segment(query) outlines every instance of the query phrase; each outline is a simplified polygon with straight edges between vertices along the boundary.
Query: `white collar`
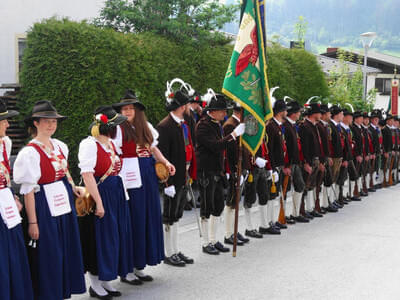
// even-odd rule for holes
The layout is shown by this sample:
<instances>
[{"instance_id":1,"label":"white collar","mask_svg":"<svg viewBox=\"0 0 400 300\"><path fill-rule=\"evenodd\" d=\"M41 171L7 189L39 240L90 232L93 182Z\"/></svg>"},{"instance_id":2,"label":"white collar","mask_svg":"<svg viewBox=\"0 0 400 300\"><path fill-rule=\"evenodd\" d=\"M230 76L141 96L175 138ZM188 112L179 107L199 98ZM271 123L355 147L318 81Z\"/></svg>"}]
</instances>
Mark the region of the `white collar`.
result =
<instances>
[{"instance_id":1,"label":"white collar","mask_svg":"<svg viewBox=\"0 0 400 300\"><path fill-rule=\"evenodd\" d=\"M289 117L286 119L293 125L294 125L297 123L294 121Z\"/></svg>"},{"instance_id":2,"label":"white collar","mask_svg":"<svg viewBox=\"0 0 400 300\"><path fill-rule=\"evenodd\" d=\"M315 123L313 122L308 118L305 119L311 123L311 124L315 125Z\"/></svg>"},{"instance_id":3,"label":"white collar","mask_svg":"<svg viewBox=\"0 0 400 300\"><path fill-rule=\"evenodd\" d=\"M279 122L274 116L273 119L280 127L282 124L282 122Z\"/></svg>"},{"instance_id":4,"label":"white collar","mask_svg":"<svg viewBox=\"0 0 400 300\"><path fill-rule=\"evenodd\" d=\"M331 121L336 127L338 124L335 120L331 119Z\"/></svg>"},{"instance_id":5,"label":"white collar","mask_svg":"<svg viewBox=\"0 0 400 300\"><path fill-rule=\"evenodd\" d=\"M360 129L361 129L361 125L354 123L354 125L358 127Z\"/></svg>"},{"instance_id":6,"label":"white collar","mask_svg":"<svg viewBox=\"0 0 400 300\"><path fill-rule=\"evenodd\" d=\"M321 119L322 120L320 120L322 124L326 126L327 124L328 126L328 123Z\"/></svg>"},{"instance_id":7,"label":"white collar","mask_svg":"<svg viewBox=\"0 0 400 300\"><path fill-rule=\"evenodd\" d=\"M371 126L375 129L377 129L377 126L373 125L375 124L370 123Z\"/></svg>"},{"instance_id":8,"label":"white collar","mask_svg":"<svg viewBox=\"0 0 400 300\"><path fill-rule=\"evenodd\" d=\"M349 129L349 126L345 124L342 122L340 124L343 128L348 129Z\"/></svg>"},{"instance_id":9,"label":"white collar","mask_svg":"<svg viewBox=\"0 0 400 300\"><path fill-rule=\"evenodd\" d=\"M240 123L240 119L236 116L233 114L232 113L232 117Z\"/></svg>"},{"instance_id":10,"label":"white collar","mask_svg":"<svg viewBox=\"0 0 400 300\"><path fill-rule=\"evenodd\" d=\"M181 119L178 117L172 112L170 112L170 114L173 119L176 123L180 124L184 122L184 119Z\"/></svg>"}]
</instances>

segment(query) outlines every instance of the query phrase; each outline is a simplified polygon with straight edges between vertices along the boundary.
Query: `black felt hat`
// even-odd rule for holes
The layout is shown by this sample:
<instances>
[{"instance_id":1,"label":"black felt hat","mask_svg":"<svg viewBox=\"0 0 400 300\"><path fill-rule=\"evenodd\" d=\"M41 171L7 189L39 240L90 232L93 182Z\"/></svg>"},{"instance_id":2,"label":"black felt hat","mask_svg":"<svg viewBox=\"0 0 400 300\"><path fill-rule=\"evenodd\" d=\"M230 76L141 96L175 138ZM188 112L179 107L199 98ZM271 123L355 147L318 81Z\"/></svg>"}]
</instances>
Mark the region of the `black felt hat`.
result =
<instances>
[{"instance_id":1,"label":"black felt hat","mask_svg":"<svg viewBox=\"0 0 400 300\"><path fill-rule=\"evenodd\" d=\"M345 111L340 107L338 105L334 105L330 108L331 116L334 116L339 114L340 113Z\"/></svg>"},{"instance_id":2,"label":"black felt hat","mask_svg":"<svg viewBox=\"0 0 400 300\"><path fill-rule=\"evenodd\" d=\"M119 112L123 106L132 104L133 105L143 111L146 109L145 105L140 102L136 95L134 91L128 89L127 91L126 89L125 95L119 100L121 101L112 105L112 106L115 110Z\"/></svg>"},{"instance_id":3,"label":"black felt hat","mask_svg":"<svg viewBox=\"0 0 400 300\"><path fill-rule=\"evenodd\" d=\"M354 114L347 109L345 108L341 111L343 111L344 116L350 116L348 115L354 116L352 115Z\"/></svg>"},{"instance_id":4,"label":"black felt hat","mask_svg":"<svg viewBox=\"0 0 400 300\"><path fill-rule=\"evenodd\" d=\"M232 109L233 107L233 106L229 104L228 100L226 98L223 94L215 94L215 97L212 97L205 109L206 111L225 110Z\"/></svg>"},{"instance_id":5,"label":"black felt hat","mask_svg":"<svg viewBox=\"0 0 400 300\"><path fill-rule=\"evenodd\" d=\"M386 120L394 119L394 116L388 113L386 116L386 117L385 121Z\"/></svg>"},{"instance_id":6,"label":"black felt hat","mask_svg":"<svg viewBox=\"0 0 400 300\"><path fill-rule=\"evenodd\" d=\"M310 103L309 105L308 103L307 110L307 115L317 114L318 113L322 113L320 106L320 104L318 103Z\"/></svg>"},{"instance_id":7,"label":"black felt hat","mask_svg":"<svg viewBox=\"0 0 400 300\"><path fill-rule=\"evenodd\" d=\"M321 104L320 107L321 113L324 114L330 111L328 105L326 104Z\"/></svg>"},{"instance_id":8,"label":"black felt hat","mask_svg":"<svg viewBox=\"0 0 400 300\"><path fill-rule=\"evenodd\" d=\"M166 110L169 112L176 110L178 108L187 104L189 100L189 96L185 93L180 90L178 90L178 91L170 93L166 104Z\"/></svg>"},{"instance_id":9,"label":"black felt hat","mask_svg":"<svg viewBox=\"0 0 400 300\"><path fill-rule=\"evenodd\" d=\"M298 112L302 111L303 108L302 107L298 102L293 100L287 103L287 114L289 115L294 114Z\"/></svg>"},{"instance_id":10,"label":"black felt hat","mask_svg":"<svg viewBox=\"0 0 400 300\"><path fill-rule=\"evenodd\" d=\"M10 118L11 118L18 115L20 113L14 110L8 110L5 101L2 99L0 99L0 121L3 120Z\"/></svg>"},{"instance_id":11,"label":"black felt hat","mask_svg":"<svg viewBox=\"0 0 400 300\"><path fill-rule=\"evenodd\" d=\"M107 118L107 125L111 126L115 126L119 125L123 122L127 120L127 117L124 116L116 112L112 106L98 106L94 112L95 117L100 114L105 115Z\"/></svg>"},{"instance_id":12,"label":"black felt hat","mask_svg":"<svg viewBox=\"0 0 400 300\"><path fill-rule=\"evenodd\" d=\"M356 119L356 118L363 117L363 113L360 111L355 111L353 114L353 118Z\"/></svg>"},{"instance_id":13,"label":"black felt hat","mask_svg":"<svg viewBox=\"0 0 400 300\"><path fill-rule=\"evenodd\" d=\"M382 119L382 111L377 109L373 110L370 114L370 118L377 118Z\"/></svg>"},{"instance_id":14,"label":"black felt hat","mask_svg":"<svg viewBox=\"0 0 400 300\"><path fill-rule=\"evenodd\" d=\"M58 113L55 108L49 100L41 100L37 102L36 102L32 110L32 111L31 115L26 118L24 120L27 125L30 126L33 124L33 119L36 118L40 118L57 119L61 121L66 119L68 117L58 114Z\"/></svg>"},{"instance_id":15,"label":"black felt hat","mask_svg":"<svg viewBox=\"0 0 400 300\"><path fill-rule=\"evenodd\" d=\"M284 100L276 100L273 106L273 110L274 114L281 113L279 112L287 111L287 106Z\"/></svg>"},{"instance_id":16,"label":"black felt hat","mask_svg":"<svg viewBox=\"0 0 400 300\"><path fill-rule=\"evenodd\" d=\"M188 103L199 103L197 104L202 105L202 103L201 94L199 92L195 91L194 95L189 97Z\"/></svg>"}]
</instances>

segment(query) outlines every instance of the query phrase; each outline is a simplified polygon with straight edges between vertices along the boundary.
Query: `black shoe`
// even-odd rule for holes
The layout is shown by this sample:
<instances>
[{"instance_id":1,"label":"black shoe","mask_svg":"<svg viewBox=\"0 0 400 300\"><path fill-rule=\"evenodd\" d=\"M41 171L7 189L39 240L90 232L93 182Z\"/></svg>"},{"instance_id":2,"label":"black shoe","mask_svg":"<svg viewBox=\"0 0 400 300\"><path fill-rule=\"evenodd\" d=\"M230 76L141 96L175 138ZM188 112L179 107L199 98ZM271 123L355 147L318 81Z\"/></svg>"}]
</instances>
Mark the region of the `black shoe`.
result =
<instances>
[{"instance_id":1,"label":"black shoe","mask_svg":"<svg viewBox=\"0 0 400 300\"><path fill-rule=\"evenodd\" d=\"M193 259L186 256L181 252L180 251L177 255L179 258L187 264L193 264L194 262L194 260Z\"/></svg>"},{"instance_id":2,"label":"black shoe","mask_svg":"<svg viewBox=\"0 0 400 300\"><path fill-rule=\"evenodd\" d=\"M296 222L293 218L292 216L288 217L285 217L286 221L287 224L292 225L296 223Z\"/></svg>"},{"instance_id":3,"label":"black shoe","mask_svg":"<svg viewBox=\"0 0 400 300\"><path fill-rule=\"evenodd\" d=\"M361 191L360 194L361 197L367 197L368 195L369 194L363 191Z\"/></svg>"},{"instance_id":4,"label":"black shoe","mask_svg":"<svg viewBox=\"0 0 400 300\"><path fill-rule=\"evenodd\" d=\"M376 192L376 189L374 188L370 188L369 187L368 192Z\"/></svg>"},{"instance_id":5,"label":"black shoe","mask_svg":"<svg viewBox=\"0 0 400 300\"><path fill-rule=\"evenodd\" d=\"M237 236L238 240L242 241L243 243L247 243L251 240L245 237L239 232L238 231Z\"/></svg>"},{"instance_id":6,"label":"black shoe","mask_svg":"<svg viewBox=\"0 0 400 300\"><path fill-rule=\"evenodd\" d=\"M260 225L259 229L259 233L264 234L280 235L281 234L280 230L276 228L271 226L267 228L261 227Z\"/></svg>"},{"instance_id":7,"label":"black shoe","mask_svg":"<svg viewBox=\"0 0 400 300\"><path fill-rule=\"evenodd\" d=\"M254 229L255 230L247 230L246 228L245 235L253 238L261 238L264 236L258 232L258 231Z\"/></svg>"},{"instance_id":8,"label":"black shoe","mask_svg":"<svg viewBox=\"0 0 400 300\"><path fill-rule=\"evenodd\" d=\"M218 241L214 244L214 247L219 251L225 253L230 251L231 250L223 245L223 244Z\"/></svg>"},{"instance_id":9,"label":"black shoe","mask_svg":"<svg viewBox=\"0 0 400 300\"><path fill-rule=\"evenodd\" d=\"M233 234L228 238L225 237L224 239L224 243L227 244L233 245L234 243L234 236ZM244 244L244 242L240 241L242 240L237 239L237 245L239 246L243 246Z\"/></svg>"},{"instance_id":10,"label":"black shoe","mask_svg":"<svg viewBox=\"0 0 400 300\"><path fill-rule=\"evenodd\" d=\"M333 203L339 208L340 208L340 209L344 207L344 206L339 203L338 201L334 201Z\"/></svg>"},{"instance_id":11,"label":"black shoe","mask_svg":"<svg viewBox=\"0 0 400 300\"><path fill-rule=\"evenodd\" d=\"M177 254L173 254L173 255L169 257L165 257L164 259L164 263L173 266L180 267L184 267L186 265L184 261L180 259L180 258Z\"/></svg>"},{"instance_id":12,"label":"black shoe","mask_svg":"<svg viewBox=\"0 0 400 300\"><path fill-rule=\"evenodd\" d=\"M320 213L324 215L325 214L327 213L327 209L323 207L320 208Z\"/></svg>"},{"instance_id":13,"label":"black shoe","mask_svg":"<svg viewBox=\"0 0 400 300\"><path fill-rule=\"evenodd\" d=\"M110 296L114 297L118 297L122 296L122 293L118 291L110 291L104 287L103 287L107 292Z\"/></svg>"},{"instance_id":14,"label":"black shoe","mask_svg":"<svg viewBox=\"0 0 400 300\"><path fill-rule=\"evenodd\" d=\"M206 246L203 246L202 249L203 252L211 255L219 255L219 252L212 243L210 243Z\"/></svg>"},{"instance_id":15,"label":"black shoe","mask_svg":"<svg viewBox=\"0 0 400 300\"><path fill-rule=\"evenodd\" d=\"M139 279L127 280L129 279L123 278L121 276L120 280L121 282L126 283L132 285L142 285L143 283L144 282ZM137 276L136 273L135 276Z\"/></svg>"},{"instance_id":16,"label":"black shoe","mask_svg":"<svg viewBox=\"0 0 400 300\"><path fill-rule=\"evenodd\" d=\"M192 204L191 206L190 202L187 202L184 207L184 210L187 211L191 211L192 209Z\"/></svg>"},{"instance_id":17,"label":"black shoe","mask_svg":"<svg viewBox=\"0 0 400 300\"><path fill-rule=\"evenodd\" d=\"M310 221L310 220L302 216L297 216L299 217L294 217L294 220L298 223L309 223Z\"/></svg>"},{"instance_id":18,"label":"black shoe","mask_svg":"<svg viewBox=\"0 0 400 300\"><path fill-rule=\"evenodd\" d=\"M382 184L376 184L376 185L373 187L377 190L382 188Z\"/></svg>"},{"instance_id":19,"label":"black shoe","mask_svg":"<svg viewBox=\"0 0 400 300\"><path fill-rule=\"evenodd\" d=\"M111 300L112 298L113 297L109 294L102 296L98 295L92 288L91 286L89 289L89 293L90 297L95 298L107 300Z\"/></svg>"},{"instance_id":20,"label":"black shoe","mask_svg":"<svg viewBox=\"0 0 400 300\"><path fill-rule=\"evenodd\" d=\"M314 218L309 212L305 212L303 216L308 219L311 220L315 219Z\"/></svg>"},{"instance_id":21,"label":"black shoe","mask_svg":"<svg viewBox=\"0 0 400 300\"><path fill-rule=\"evenodd\" d=\"M338 208L337 208L332 204L330 204L327 209L328 212L334 213L338 212Z\"/></svg>"},{"instance_id":22,"label":"black shoe","mask_svg":"<svg viewBox=\"0 0 400 300\"><path fill-rule=\"evenodd\" d=\"M351 200L354 201L361 201L361 198L359 197L352 197Z\"/></svg>"},{"instance_id":23,"label":"black shoe","mask_svg":"<svg viewBox=\"0 0 400 300\"><path fill-rule=\"evenodd\" d=\"M323 215L319 213L315 210L313 210L310 214L314 217L318 218L322 218L323 216Z\"/></svg>"},{"instance_id":24,"label":"black shoe","mask_svg":"<svg viewBox=\"0 0 400 300\"><path fill-rule=\"evenodd\" d=\"M275 222L275 226L279 228L280 229L287 229L287 225L279 223L280 222Z\"/></svg>"},{"instance_id":25,"label":"black shoe","mask_svg":"<svg viewBox=\"0 0 400 300\"><path fill-rule=\"evenodd\" d=\"M135 273L135 277L136 276L138 277L140 281L145 282L149 282L153 281L153 277L149 275L147 275L141 276Z\"/></svg>"}]
</instances>

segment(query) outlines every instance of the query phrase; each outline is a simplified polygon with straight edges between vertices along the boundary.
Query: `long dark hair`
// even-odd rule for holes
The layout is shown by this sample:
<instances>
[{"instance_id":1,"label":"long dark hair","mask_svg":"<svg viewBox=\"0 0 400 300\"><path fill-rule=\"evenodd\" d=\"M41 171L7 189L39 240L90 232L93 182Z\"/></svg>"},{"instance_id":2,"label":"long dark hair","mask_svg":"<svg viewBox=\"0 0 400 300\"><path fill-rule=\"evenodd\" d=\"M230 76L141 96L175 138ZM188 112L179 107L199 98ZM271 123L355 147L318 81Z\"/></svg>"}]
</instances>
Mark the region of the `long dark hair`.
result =
<instances>
[{"instance_id":1,"label":"long dark hair","mask_svg":"<svg viewBox=\"0 0 400 300\"><path fill-rule=\"evenodd\" d=\"M128 120L122 123L121 126L124 133L124 141L128 142L133 141L138 145L143 147L147 145L151 145L153 142L153 136L147 122L147 118L145 114L142 110L135 107L135 116L132 124Z\"/></svg>"}]
</instances>

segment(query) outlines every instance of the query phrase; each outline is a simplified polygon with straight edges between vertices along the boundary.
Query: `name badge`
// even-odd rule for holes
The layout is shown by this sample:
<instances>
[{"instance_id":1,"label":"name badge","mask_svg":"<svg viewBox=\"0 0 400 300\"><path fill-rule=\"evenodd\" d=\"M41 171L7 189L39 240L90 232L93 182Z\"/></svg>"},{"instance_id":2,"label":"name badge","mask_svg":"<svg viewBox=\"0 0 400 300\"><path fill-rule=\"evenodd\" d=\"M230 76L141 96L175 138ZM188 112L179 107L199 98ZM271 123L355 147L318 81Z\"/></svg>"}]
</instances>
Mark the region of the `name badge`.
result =
<instances>
[{"instance_id":1,"label":"name badge","mask_svg":"<svg viewBox=\"0 0 400 300\"><path fill-rule=\"evenodd\" d=\"M120 172L120 175L123 179L124 185L126 189L139 188L142 186L141 176L140 171L138 158L136 157L134 158L123 158L122 168Z\"/></svg>"},{"instance_id":2,"label":"name badge","mask_svg":"<svg viewBox=\"0 0 400 300\"><path fill-rule=\"evenodd\" d=\"M71 212L71 208L68 193L66 187L62 181L58 181L53 183L44 185L43 187L48 204L51 215L55 217L66 214Z\"/></svg>"},{"instance_id":3,"label":"name badge","mask_svg":"<svg viewBox=\"0 0 400 300\"><path fill-rule=\"evenodd\" d=\"M5 188L0 190L0 210L1 216L8 229L10 229L20 224L22 219L20 215L13 195L10 189L9 188Z\"/></svg>"}]
</instances>

